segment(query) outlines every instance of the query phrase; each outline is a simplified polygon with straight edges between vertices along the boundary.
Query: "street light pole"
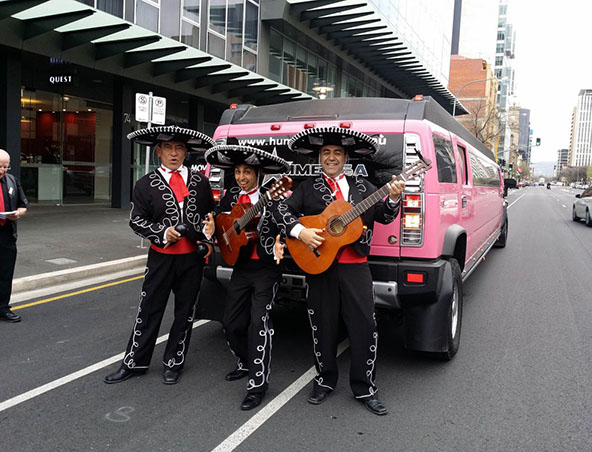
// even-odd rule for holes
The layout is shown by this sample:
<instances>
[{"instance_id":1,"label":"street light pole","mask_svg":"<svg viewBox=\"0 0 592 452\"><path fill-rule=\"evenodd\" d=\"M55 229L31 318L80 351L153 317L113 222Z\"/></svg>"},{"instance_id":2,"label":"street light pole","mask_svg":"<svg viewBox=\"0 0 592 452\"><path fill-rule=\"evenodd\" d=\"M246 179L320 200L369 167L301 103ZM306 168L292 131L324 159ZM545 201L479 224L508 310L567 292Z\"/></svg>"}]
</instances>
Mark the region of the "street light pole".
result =
<instances>
[{"instance_id":1,"label":"street light pole","mask_svg":"<svg viewBox=\"0 0 592 452\"><path fill-rule=\"evenodd\" d=\"M468 82L461 86L461 87L457 92L454 99L452 115L454 118L456 109L457 99L461 91L467 86L474 83L482 82L492 80L499 80L495 77L491 77L489 78L475 80Z\"/></svg>"}]
</instances>

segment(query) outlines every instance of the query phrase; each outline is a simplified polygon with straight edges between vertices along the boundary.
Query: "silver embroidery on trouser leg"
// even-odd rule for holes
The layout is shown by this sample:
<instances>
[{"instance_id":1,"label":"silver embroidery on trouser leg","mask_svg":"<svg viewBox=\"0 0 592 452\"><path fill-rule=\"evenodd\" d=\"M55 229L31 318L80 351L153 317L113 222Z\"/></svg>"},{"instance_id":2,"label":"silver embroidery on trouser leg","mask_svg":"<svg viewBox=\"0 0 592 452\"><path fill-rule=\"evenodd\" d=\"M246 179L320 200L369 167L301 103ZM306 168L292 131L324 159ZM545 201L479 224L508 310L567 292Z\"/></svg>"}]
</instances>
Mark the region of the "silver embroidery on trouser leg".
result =
<instances>
[{"instance_id":1,"label":"silver embroidery on trouser leg","mask_svg":"<svg viewBox=\"0 0 592 452\"><path fill-rule=\"evenodd\" d=\"M375 314L373 314L374 323L375 327L373 334L374 343L370 346L369 350L373 355L366 363L368 367L366 374L367 378L371 385L369 388L369 393L366 395L356 396L356 398L363 398L372 396L377 393L375 382L373 378L375 371L375 364L377 357L378 335L376 328L376 321Z\"/></svg>"},{"instance_id":2,"label":"silver embroidery on trouser leg","mask_svg":"<svg viewBox=\"0 0 592 452\"><path fill-rule=\"evenodd\" d=\"M313 343L313 351L316 363L317 363L317 376L314 378L317 384L320 386L333 390L334 388L323 384L323 379L320 375L320 371L322 370L323 366L321 359L321 352L317 351L318 340L315 333L318 329L313 320L314 310L309 308L307 311L311 328Z\"/></svg>"},{"instance_id":3,"label":"silver embroidery on trouser leg","mask_svg":"<svg viewBox=\"0 0 592 452\"><path fill-rule=\"evenodd\" d=\"M237 358L237 364L236 368L239 370L248 370L248 369L244 367L242 361L238 355L232 348L230 343L226 338L226 342L229 349L235 358ZM229 336L228 335L225 328L223 328L223 332L225 337L227 338Z\"/></svg>"},{"instance_id":4,"label":"silver embroidery on trouser leg","mask_svg":"<svg viewBox=\"0 0 592 452\"><path fill-rule=\"evenodd\" d=\"M142 320L140 317L142 310L142 303L146 295L146 291L141 291L139 298L139 303L136 317L132 333L132 343L129 352L124 356L123 361L124 365L131 369L136 367L136 363L134 359L135 351L139 346L139 344L136 339L141 336L142 332L137 328L142 324ZM144 278L145 280L150 268L147 267L146 266L144 274ZM146 366L140 366L143 367L148 367Z\"/></svg>"},{"instance_id":5,"label":"silver embroidery on trouser leg","mask_svg":"<svg viewBox=\"0 0 592 452\"><path fill-rule=\"evenodd\" d=\"M181 348L176 353L180 360L178 361L174 358L170 358L167 362L163 361L164 365L172 369L173 367L178 366L183 364L185 359L186 345L186 340L190 330L191 330L196 308L195 304L194 304L190 315L187 320L188 324L182 339L177 343Z\"/></svg>"},{"instance_id":6,"label":"silver embroidery on trouser leg","mask_svg":"<svg viewBox=\"0 0 592 452\"><path fill-rule=\"evenodd\" d=\"M257 345L257 350L261 355L253 360L253 364L258 368L261 368L255 373L257 378L261 377L260 383L256 384L255 379L249 378L247 385L247 391L262 386L269 381L271 362L272 339L274 332L273 328L269 328L269 312L271 311L276 295L278 288L278 284L276 281L273 286L272 294L272 298L269 304L266 305L266 313L261 318L263 325L263 329L259 331L259 336L264 338L263 344ZM269 355L267 369L265 366L265 355L267 346L269 346Z\"/></svg>"}]
</instances>

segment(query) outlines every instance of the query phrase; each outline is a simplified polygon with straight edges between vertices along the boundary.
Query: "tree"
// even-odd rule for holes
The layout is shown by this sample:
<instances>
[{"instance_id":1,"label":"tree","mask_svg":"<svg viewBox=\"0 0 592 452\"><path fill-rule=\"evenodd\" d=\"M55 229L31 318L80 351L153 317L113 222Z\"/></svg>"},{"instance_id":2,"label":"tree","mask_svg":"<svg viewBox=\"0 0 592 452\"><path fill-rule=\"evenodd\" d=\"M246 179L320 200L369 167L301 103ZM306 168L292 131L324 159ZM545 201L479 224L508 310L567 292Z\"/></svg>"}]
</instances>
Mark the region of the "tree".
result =
<instances>
[{"instance_id":1,"label":"tree","mask_svg":"<svg viewBox=\"0 0 592 452\"><path fill-rule=\"evenodd\" d=\"M592 178L592 166L581 166L579 167L567 167L563 168L559 176L560 181L563 177L568 182L579 182L587 180Z\"/></svg>"},{"instance_id":2,"label":"tree","mask_svg":"<svg viewBox=\"0 0 592 452\"><path fill-rule=\"evenodd\" d=\"M499 114L496 109L495 105L488 105L487 99L481 99L463 103L469 112L469 115L465 115L458 119L473 135L491 149L495 149L496 142L499 134L502 132L503 125Z\"/></svg>"}]
</instances>

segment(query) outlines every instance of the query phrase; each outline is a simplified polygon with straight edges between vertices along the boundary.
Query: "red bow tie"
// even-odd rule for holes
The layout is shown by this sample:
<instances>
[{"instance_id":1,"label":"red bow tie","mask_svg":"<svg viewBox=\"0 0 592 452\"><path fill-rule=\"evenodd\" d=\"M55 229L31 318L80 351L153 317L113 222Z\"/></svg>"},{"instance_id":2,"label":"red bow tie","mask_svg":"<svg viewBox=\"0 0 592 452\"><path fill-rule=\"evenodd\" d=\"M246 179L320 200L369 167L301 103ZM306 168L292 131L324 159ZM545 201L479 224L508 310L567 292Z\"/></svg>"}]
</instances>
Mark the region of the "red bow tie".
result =
<instances>
[{"instance_id":1,"label":"red bow tie","mask_svg":"<svg viewBox=\"0 0 592 452\"><path fill-rule=\"evenodd\" d=\"M250 196L258 191L258 187L247 193L242 193L239 197L237 201L238 204L249 203L251 202L250 197Z\"/></svg>"},{"instance_id":2,"label":"red bow tie","mask_svg":"<svg viewBox=\"0 0 592 452\"><path fill-rule=\"evenodd\" d=\"M171 177L169 184L175 195L177 202L182 202L189 194L189 192L181 174L181 170L169 170Z\"/></svg>"},{"instance_id":3,"label":"red bow tie","mask_svg":"<svg viewBox=\"0 0 592 452\"><path fill-rule=\"evenodd\" d=\"M324 174L323 175L326 181L330 187L333 192L334 195L337 200L344 200L344 197L342 192L338 183L338 181L344 178L346 174L342 173L338 177L334 179L329 177Z\"/></svg>"}]
</instances>

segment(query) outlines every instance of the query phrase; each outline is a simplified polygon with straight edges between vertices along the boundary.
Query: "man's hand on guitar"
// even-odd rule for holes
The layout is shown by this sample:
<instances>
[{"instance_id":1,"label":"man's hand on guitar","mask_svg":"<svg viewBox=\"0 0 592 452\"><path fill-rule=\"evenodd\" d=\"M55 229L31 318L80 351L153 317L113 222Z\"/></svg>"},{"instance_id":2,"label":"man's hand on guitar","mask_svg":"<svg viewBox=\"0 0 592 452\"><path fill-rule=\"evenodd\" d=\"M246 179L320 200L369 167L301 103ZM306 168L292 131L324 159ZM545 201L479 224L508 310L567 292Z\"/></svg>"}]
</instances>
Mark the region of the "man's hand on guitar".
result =
<instances>
[{"instance_id":1,"label":"man's hand on guitar","mask_svg":"<svg viewBox=\"0 0 592 452\"><path fill-rule=\"evenodd\" d=\"M324 232L324 229L312 228L304 228L300 233L298 238L307 245L309 249L313 250L321 246L325 239L325 238L318 234Z\"/></svg>"},{"instance_id":2,"label":"man's hand on guitar","mask_svg":"<svg viewBox=\"0 0 592 452\"><path fill-rule=\"evenodd\" d=\"M280 236L279 233L276 237L274 245L274 254L275 260L277 265L279 265L284 256L284 252L285 244L281 243L280 240Z\"/></svg>"},{"instance_id":3,"label":"man's hand on guitar","mask_svg":"<svg viewBox=\"0 0 592 452\"><path fill-rule=\"evenodd\" d=\"M212 213L209 213L206 219L202 222L204 226L204 228L203 232L209 240L212 237L215 231L215 222Z\"/></svg>"},{"instance_id":4,"label":"man's hand on guitar","mask_svg":"<svg viewBox=\"0 0 592 452\"><path fill-rule=\"evenodd\" d=\"M403 181L396 180L396 176L392 176L392 180L389 184L389 197L393 202L397 202L399 199L404 190L405 186L405 182Z\"/></svg>"}]
</instances>

